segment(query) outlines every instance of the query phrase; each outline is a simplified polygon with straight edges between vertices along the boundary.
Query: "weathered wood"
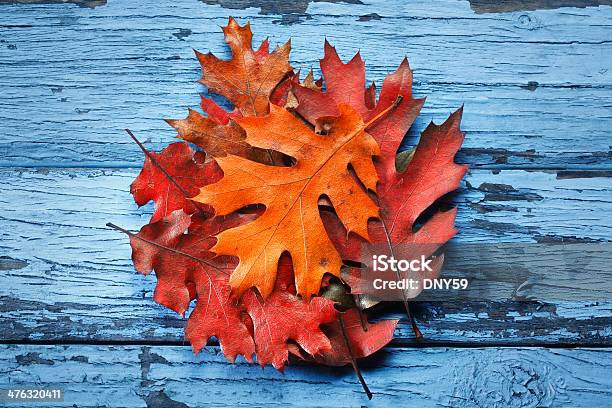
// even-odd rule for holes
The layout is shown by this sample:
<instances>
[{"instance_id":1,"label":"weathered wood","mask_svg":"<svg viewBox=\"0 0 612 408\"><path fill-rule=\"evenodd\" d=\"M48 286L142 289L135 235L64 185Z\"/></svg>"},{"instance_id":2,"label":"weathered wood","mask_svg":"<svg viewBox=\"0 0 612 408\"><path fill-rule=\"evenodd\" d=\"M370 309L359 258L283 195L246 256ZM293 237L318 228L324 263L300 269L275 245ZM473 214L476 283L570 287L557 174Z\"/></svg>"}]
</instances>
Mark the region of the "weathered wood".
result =
<instances>
[{"instance_id":1,"label":"weathered wood","mask_svg":"<svg viewBox=\"0 0 612 408\"><path fill-rule=\"evenodd\" d=\"M470 7L477 13L495 13L517 11L552 9L568 7L579 7L577 8L593 7L601 5L612 5L611 0L507 0L503 1L487 0L470 0Z\"/></svg>"},{"instance_id":2,"label":"weathered wood","mask_svg":"<svg viewBox=\"0 0 612 408\"><path fill-rule=\"evenodd\" d=\"M11 194L0 198L1 255L0 268L3 284L0 288L0 330L5 341L115 341L182 342L183 319L155 304L151 298L154 285L154 277L145 278L133 272L128 241L123 235L104 226L110 221L136 231L149 219L151 206L139 210L129 196L129 184L138 172L133 169L1 169L0 181ZM513 170L495 171L475 170L470 172L462 189L453 199L459 208L457 226L460 231L454 242L541 242L606 240L611 236L610 174L606 172L533 172ZM612 306L605 302L561 302L552 305L482 302L460 303L447 302L440 304L425 304L418 307L417 316L428 342L529 344L561 342L571 344L610 344L609 328L612 324ZM411 329L402 325L398 333L397 344L413 343ZM498 268L512 270L501 258Z\"/></svg>"},{"instance_id":3,"label":"weathered wood","mask_svg":"<svg viewBox=\"0 0 612 408\"><path fill-rule=\"evenodd\" d=\"M372 402L367 400L349 367L329 368L298 364L290 366L282 374L270 367L263 369L240 360L236 365L227 364L218 348L210 349L195 358L188 347L21 346L0 346L0 387L39 386L65 388L65 402L43 405L47 407L73 406L84 407L108 406L117 407L195 407L208 406L223 407L248 406L351 407L359 406L378 407L405 406L432 407L529 407L566 406L591 408L608 406L612 393L612 352L604 349L544 349L522 348L455 349L450 348L410 349L385 349L373 359L361 363L365 377L374 394Z\"/></svg>"},{"instance_id":4,"label":"weathered wood","mask_svg":"<svg viewBox=\"0 0 612 408\"><path fill-rule=\"evenodd\" d=\"M279 25L274 6L257 15L257 9L226 9L194 0L171 4L158 4L153 8L145 1L115 1L93 10L64 4L0 6L0 69L0 120L4 124L0 142L0 166L133 166L140 154L120 130L129 126L152 149L162 148L175 134L160 118L185 116L187 107L197 106L199 68L190 47L228 56L219 27L230 13L252 21L257 41L270 34L273 44L293 36L293 66L304 68L317 67L325 35L336 45L345 60L358 48L368 63L368 78L378 82L408 54L415 73L415 95L430 97L413 133L420 132L431 118L440 121L465 102L464 129L469 133L459 160L482 166L535 168L589 166L593 168L610 168L609 123L612 43L605 41L610 27L611 8L588 8L572 14L562 10L512 14L474 15L467 2L439 1L434 5L429 2L378 1L371 4L310 3L307 24ZM381 19L360 19L374 13ZM260 2L243 2L257 6Z\"/></svg>"},{"instance_id":5,"label":"weathered wood","mask_svg":"<svg viewBox=\"0 0 612 408\"><path fill-rule=\"evenodd\" d=\"M17 343L0 345L0 386L63 386L67 392L65 406L171 407L260 405L339 406L447 406L470 407L569 406L580 407L609 406L612 396L610 348L565 349L561 346L612 345L612 301L535 303L503 302L463 302L415 303L415 314L426 340L416 341L409 325L400 324L393 345L361 364L376 397L368 403L349 368L331 369L297 364L283 374L243 363L228 365L217 346L208 347L196 358L183 340L183 319L151 301L155 281L133 273L126 237L103 227L110 220L135 231L147 221L151 208L137 209L128 196L128 187L142 161L141 153L120 130L130 126L150 149L158 150L173 140L174 132L161 121L161 117L181 117L197 103L199 69L190 47L228 57L219 28L230 14L252 22L257 42L269 34L273 44L293 36L293 66L316 69L326 35L346 61L358 47L368 63L368 79L379 82L407 53L415 73L415 94L429 99L408 140L410 145L431 118L438 122L465 102L463 129L469 133L458 159L475 167L503 169L547 169L551 171L472 170L460 191L444 199L459 206L457 243L492 242L587 242L611 239L610 128L612 42L608 40L612 7L525 12L521 10L602 4L608 1L457 1L415 2L371 0L326 1L192 0L154 4L143 0L8 0L0 3L0 167L0 185L0 343ZM406 348L406 346L461 345L469 348ZM380 315L399 317L398 310L381 308ZM547 345L553 349L523 348L529 345ZM497 267L513 271L502 259ZM518 13L491 14L513 9Z\"/></svg>"},{"instance_id":6,"label":"weathered wood","mask_svg":"<svg viewBox=\"0 0 612 408\"><path fill-rule=\"evenodd\" d=\"M570 91L553 88L542 88L532 92L518 88L490 88L481 86L416 84L418 95L430 97L407 139L409 146L417 141L419 132L433 119L440 124L449 113L466 102L462 128L467 132L466 141L456 160L475 166L509 168L609 168L610 158L607 114L612 102L609 89L579 89ZM135 167L140 159L140 152L120 127L131 127L150 150L159 150L176 139L174 130L161 121L163 117L185 117L187 107L195 108L197 103L196 86L192 84L194 77L184 80L183 95L159 96L134 92L124 97L149 101L145 117L140 117L140 107L131 106L125 101L126 107L119 112L107 104L110 99L99 100L77 89L65 91L75 93L67 102L60 102L52 95L31 95L36 101L26 104L37 110L53 116L57 121L32 122L22 104L5 105L1 111L5 129L0 141L0 166L52 166ZM104 111L94 115L73 113L81 102L96 104ZM156 93L164 87L149 83Z\"/></svg>"}]
</instances>

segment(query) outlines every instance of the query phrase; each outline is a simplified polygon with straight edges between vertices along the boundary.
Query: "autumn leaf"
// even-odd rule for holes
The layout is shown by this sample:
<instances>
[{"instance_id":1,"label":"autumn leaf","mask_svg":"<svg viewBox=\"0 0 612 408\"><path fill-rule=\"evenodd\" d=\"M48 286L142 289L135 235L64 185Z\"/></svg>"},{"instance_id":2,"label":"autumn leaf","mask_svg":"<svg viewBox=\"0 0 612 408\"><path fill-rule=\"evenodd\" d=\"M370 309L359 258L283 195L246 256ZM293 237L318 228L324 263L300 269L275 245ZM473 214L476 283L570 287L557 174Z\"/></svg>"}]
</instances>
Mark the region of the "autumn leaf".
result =
<instances>
[{"instance_id":1,"label":"autumn leaf","mask_svg":"<svg viewBox=\"0 0 612 408\"><path fill-rule=\"evenodd\" d=\"M272 364L276 369L281 369L288 359L289 351L289 340L293 341L309 354L314 355L321 353L333 353L330 341L321 329L322 324L335 322L337 314L332 301L321 297L313 297L308 303L295 295L293 268L291 260L287 255L283 255L278 265L278 271L275 288L271 295L265 300L254 290L246 291L242 298L242 302L253 323L255 341L257 345L257 359L260 365Z\"/></svg>"},{"instance_id":2,"label":"autumn leaf","mask_svg":"<svg viewBox=\"0 0 612 408\"><path fill-rule=\"evenodd\" d=\"M271 94L284 77L292 71L289 61L290 41L270 53L268 39L264 40L256 52L252 47L252 32L248 23L241 28L234 18L230 17L228 25L223 28L225 39L232 52L232 57L229 61L219 59L211 53L202 54L196 51L196 55L202 66L202 78L200 82L208 87L209 91L225 96L237 109L243 116L260 116L269 112L269 99Z\"/></svg>"},{"instance_id":3,"label":"autumn leaf","mask_svg":"<svg viewBox=\"0 0 612 408\"><path fill-rule=\"evenodd\" d=\"M403 138L421 109L425 99L412 99L412 72L405 58L396 71L385 78L377 102L374 83L366 90L365 85L365 65L358 52L348 64L342 63L335 50L326 40L324 57L320 63L326 88L325 92L298 85L293 88L299 103L297 110L302 116L314 124L319 117L337 114L337 103L347 103L361 114L365 122L391 106L400 97L399 105L367 129L380 146L380 156L375 163L380 182L376 193L381 209L381 214L391 241L395 243L405 242L407 234L420 214L441 196L458 188L459 182L467 170L467 166L455 164L453 160L463 140L463 134L459 129L462 109L458 110L441 127L431 123L423 133L415 151L406 157L403 170L396 167L397 153Z\"/></svg>"},{"instance_id":4,"label":"autumn leaf","mask_svg":"<svg viewBox=\"0 0 612 408\"><path fill-rule=\"evenodd\" d=\"M378 194L381 209L384 233L387 240L397 244L409 242L416 243L444 243L456 233L453 227L456 210L436 214L414 234L413 229L418 217L440 197L458 188L460 181L466 173L468 166L456 164L454 158L462 143L464 136L459 128L461 119L462 108L455 112L441 125L430 124L423 132L416 148L407 158L408 163L403 171L398 170L389 163L385 166L380 165L381 170L386 170L385 182L381 184ZM428 226L430 221L433 226ZM421 239L417 240L418 235Z\"/></svg>"},{"instance_id":5,"label":"autumn leaf","mask_svg":"<svg viewBox=\"0 0 612 408\"><path fill-rule=\"evenodd\" d=\"M320 86L312 86L312 80L305 80L303 84L294 84L292 90L299 103L296 111L313 125L319 117L338 115L338 103L350 104L360 114L366 123L395 104L399 96L402 102L380 120L368 127L368 131L379 142L382 162L394 157L399 144L417 116L425 100L412 98L412 74L407 59L403 60L398 69L384 80L378 100L376 102L376 88L373 83L366 90L365 65L358 52L347 64L342 63L335 49L325 40L325 56L320 62L325 88L324 92Z\"/></svg>"},{"instance_id":6,"label":"autumn leaf","mask_svg":"<svg viewBox=\"0 0 612 408\"><path fill-rule=\"evenodd\" d=\"M276 276L276 266L282 252L287 251L291 254L294 266L298 293L307 299L318 292L324 273L339 274L341 259L328 237L319 215L318 202L321 196L329 197L342 222L348 230L367 238L367 220L378 215L377 206L361 187L359 181L368 189L375 190L377 179L371 156L378 154L378 146L368 133L358 113L346 105L339 105L340 116L325 119L326 135L317 134L285 109L271 105L270 115L262 117L244 117L236 120L247 133L246 143L260 148L277 150L294 158L297 164L290 167L268 166L236 156L219 157L217 161L225 175L216 183L202 188L193 200L213 206L218 216L229 214L247 205L262 204L266 207L265 212L255 221L223 232L218 235L218 242L212 250L219 254L237 256L241 261L229 280L238 297L251 287L256 287L265 299L272 291ZM352 177L349 166L356 172L359 182Z\"/></svg>"},{"instance_id":7,"label":"autumn leaf","mask_svg":"<svg viewBox=\"0 0 612 408\"><path fill-rule=\"evenodd\" d=\"M280 262L276 289L268 299L264 300L253 290L249 290L241 300L231 298L228 277L237 263L229 257L220 257L209 251L215 241L214 234L253 217L258 214L234 214L228 217L200 218L178 210L161 220L144 226L139 233L130 235L135 268L146 275L155 269L157 280L154 298L157 302L181 314L185 313L193 299L197 300L195 309L189 317L185 330L186 338L190 341L195 352L200 352L212 336L217 338L226 357L233 362L237 355L242 355L250 362L255 352L260 365L272 364L277 369L282 369L287 361L289 342L293 342L312 354L331 351L331 343L318 326L335 321L337 313L331 301L321 297L314 298L309 302L300 299L290 287L293 281L291 260L286 257Z\"/></svg>"},{"instance_id":8,"label":"autumn leaf","mask_svg":"<svg viewBox=\"0 0 612 408\"><path fill-rule=\"evenodd\" d=\"M325 333L330 338L331 350L310 355L305 353L298 345L290 345L290 352L299 358L308 361L331 366L340 366L351 364L368 398L372 399L373 395L368 386L357 363L357 359L367 357L381 349L391 341L398 322L397 320L385 320L372 324L365 321L359 309L351 308L345 312L339 313L337 319L323 328Z\"/></svg>"},{"instance_id":9,"label":"autumn leaf","mask_svg":"<svg viewBox=\"0 0 612 408\"><path fill-rule=\"evenodd\" d=\"M323 91L295 84L292 89L298 100L297 110L304 118L313 123L321 116L335 114L337 103L349 103L366 121L399 101L398 106L368 128L368 132L374 137L380 147L380 154L375 163L379 181L375 199L380 208L380 219L370 221L368 228L370 243L353 234L348 234L340 222L328 213L324 215L327 230L345 260L359 261L364 245L386 243L392 253L402 244L442 244L449 240L456 232L454 228L455 210L437 213L417 229L415 223L421 214L443 195L458 188L461 179L467 170L467 166L454 164L454 157L463 142L463 134L459 129L462 109L452 114L444 124L437 126L432 123L425 129L415 150L402 154L399 169L397 152L406 133L421 109L425 99L417 100L412 98L412 72L405 58L396 71L385 78L377 101L375 84L365 89L365 65L358 52L346 65L341 61L335 49L326 40L324 57L320 62L326 89ZM430 256L438 246L432 245L426 256Z\"/></svg>"},{"instance_id":10,"label":"autumn leaf","mask_svg":"<svg viewBox=\"0 0 612 408\"><path fill-rule=\"evenodd\" d=\"M268 51L268 39L263 42L257 52L252 49L252 33L248 24L242 27L231 17L228 24L224 29L225 39L232 51L232 58L228 61L221 60L210 53L202 54L195 51L202 67L202 83L208 86L210 91L224 96L234 104L235 108L233 112L228 113L210 98L202 97L200 106L205 115L189 108L187 119L167 119L166 122L176 129L180 138L200 146L212 157L220 157L232 154L270 165L288 165L287 158L277 152L254 147L245 142L245 131L233 120L242 116L259 116L267 114L269 103L285 104L287 91L294 82L294 75L288 61L290 48L290 42L270 53Z\"/></svg>"},{"instance_id":11,"label":"autumn leaf","mask_svg":"<svg viewBox=\"0 0 612 408\"><path fill-rule=\"evenodd\" d=\"M179 120L167 119L166 122L176 129L178 133L178 137L202 147L207 153L213 157L223 156L230 153L247 157L251 154L249 147L244 141L245 137L244 132L234 121L230 119L230 115L213 101L207 98L202 97L201 104L203 111L208 115L205 116L192 109L189 109L187 118Z\"/></svg>"},{"instance_id":12,"label":"autumn leaf","mask_svg":"<svg viewBox=\"0 0 612 408\"><path fill-rule=\"evenodd\" d=\"M228 113L211 100L202 96L201 107L208 116L203 115L194 110L189 109L187 118L179 120L167 119L166 122L176 129L179 137L200 147L211 157L221 157L231 154L269 165L284 165L289 163L285 156L275 151L257 148L250 145L245 141L246 136L244 130L237 124L233 118L241 117L239 113Z\"/></svg>"},{"instance_id":13,"label":"autumn leaf","mask_svg":"<svg viewBox=\"0 0 612 408\"><path fill-rule=\"evenodd\" d=\"M130 235L130 240L133 252L132 257L136 270L145 274L155 270L157 281L154 296L154 300L182 315L188 310L190 302L194 299L198 299L195 309L188 320L185 332L195 352L199 352L213 335L217 338L227 359L233 362L237 355L243 355L248 361L252 361L252 356L255 352L254 342L242 317L241 310L236 301L230 298L230 290L227 284L227 276L236 264L217 256L209 250L215 240L209 235L234 222L240 222L237 218L217 218L201 219L192 225L191 217L179 209L161 220L144 226L139 233ZM183 234L189 228L189 234Z\"/></svg>"},{"instance_id":14,"label":"autumn leaf","mask_svg":"<svg viewBox=\"0 0 612 408\"><path fill-rule=\"evenodd\" d=\"M344 260L362 261L363 249L376 244L386 244L376 246L376 253L389 255L399 259L415 259L422 255L429 258L443 244L452 238L456 233L454 226L457 208L446 211L436 212L428 219L417 225L417 220L430 205L445 194L459 187L459 182L468 167L455 164L453 159L463 140L463 135L458 128L462 111L458 110L441 126L430 124L423 133L415 150L400 154L398 162L404 166L403 171L395 170L386 176L388 181L379 183L377 198L381 213L380 219L370 221L368 228L370 239L369 243L357 236L349 234L335 215L328 211L322 213L327 231ZM432 273L422 278L438 277L444 257L441 253L432 265ZM362 308L377 303L366 297L360 298ZM420 291L405 291L404 301L417 296ZM356 282L351 280L351 274L342 277L357 290ZM381 175L381 165L379 161L377 169Z\"/></svg>"},{"instance_id":15,"label":"autumn leaf","mask_svg":"<svg viewBox=\"0 0 612 408\"><path fill-rule=\"evenodd\" d=\"M313 360L319 363L332 366L340 366L350 364L353 359L368 357L384 347L393 339L393 334L399 320L385 320L375 323L366 322L364 327L364 323L360 317L358 309L349 309L333 322L323 326L323 331L331 341L331 350L319 352L318 354L312 354Z\"/></svg>"},{"instance_id":16,"label":"autumn leaf","mask_svg":"<svg viewBox=\"0 0 612 408\"><path fill-rule=\"evenodd\" d=\"M178 209L183 209L186 213L191 214L197 211L211 212L212 209L196 205L188 198L196 195L199 187L209 183L214 182L222 177L222 173L216 163L212 162L205 163L205 152L194 152L187 143L178 142L169 145L161 153L151 153L147 152L142 170L138 176L131 185L130 189L136 203L141 206L150 201L155 201L155 209L150 222L155 222ZM165 170L169 175L164 174Z\"/></svg>"}]
</instances>

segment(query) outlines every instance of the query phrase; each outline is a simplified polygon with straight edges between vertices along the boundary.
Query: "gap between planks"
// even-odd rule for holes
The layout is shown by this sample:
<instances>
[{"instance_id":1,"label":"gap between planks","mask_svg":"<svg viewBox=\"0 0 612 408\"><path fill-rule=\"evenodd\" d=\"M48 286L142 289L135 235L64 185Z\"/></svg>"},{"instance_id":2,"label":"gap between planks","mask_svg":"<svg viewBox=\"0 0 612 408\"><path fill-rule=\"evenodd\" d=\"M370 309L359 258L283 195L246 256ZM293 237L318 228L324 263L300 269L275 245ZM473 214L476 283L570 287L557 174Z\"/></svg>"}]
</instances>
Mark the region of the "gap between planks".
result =
<instances>
[{"instance_id":1,"label":"gap between planks","mask_svg":"<svg viewBox=\"0 0 612 408\"><path fill-rule=\"evenodd\" d=\"M588 343L588 345L579 343L563 342L528 342L522 341L514 343L490 341L480 343L449 341L440 341L424 339L419 340L415 339L401 339L397 338L385 346L385 348L402 349L443 348L468 349L493 348L518 348L559 349L573 349L586 347L600 349L612 349L611 344L599 343ZM46 340L26 339L24 340L0 340L0 345L47 346L78 345L87 346L145 346L168 347L192 347L187 341L148 340L143 341L139 340L130 341L120 340ZM218 341L211 341L205 346L210 347L215 347L219 346Z\"/></svg>"},{"instance_id":2,"label":"gap between planks","mask_svg":"<svg viewBox=\"0 0 612 408\"><path fill-rule=\"evenodd\" d=\"M481 165L459 162L456 164L466 164L470 166L470 170L502 171L507 170L532 171L558 171L573 170L603 172L612 170L612 164L600 166L575 165L559 166L546 166L538 165L534 166L516 165ZM114 170L118 169L135 170L143 169L141 165L127 164L120 163L114 164L102 163L104 164L90 164L86 163L78 166L72 165L67 165L64 163L43 163L33 164L0 164L0 169L42 169L47 168L61 170L88 170L92 169L97 170Z\"/></svg>"}]
</instances>

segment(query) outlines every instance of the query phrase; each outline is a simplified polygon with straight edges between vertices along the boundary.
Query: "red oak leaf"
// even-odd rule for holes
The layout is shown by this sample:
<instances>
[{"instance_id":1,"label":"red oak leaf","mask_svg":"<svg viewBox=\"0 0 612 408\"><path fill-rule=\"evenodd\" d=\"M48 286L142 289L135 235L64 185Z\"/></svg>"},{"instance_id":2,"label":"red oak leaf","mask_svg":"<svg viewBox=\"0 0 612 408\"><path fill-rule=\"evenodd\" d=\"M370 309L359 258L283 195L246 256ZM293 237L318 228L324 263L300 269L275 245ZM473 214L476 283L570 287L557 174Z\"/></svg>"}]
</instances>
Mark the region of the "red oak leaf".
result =
<instances>
[{"instance_id":1,"label":"red oak leaf","mask_svg":"<svg viewBox=\"0 0 612 408\"><path fill-rule=\"evenodd\" d=\"M209 212L211 209L201 204L197 205L187 198L197 195L200 186L215 182L222 177L222 172L214 161L205 163L205 154L201 152L194 152L187 143L179 142L168 145L161 153L146 152L144 165L140 173L131 185L130 189L136 203L141 206L150 201L155 201L155 209L150 222L155 222L178 209L183 209L186 213L191 214L197 211Z\"/></svg>"},{"instance_id":2,"label":"red oak leaf","mask_svg":"<svg viewBox=\"0 0 612 408\"><path fill-rule=\"evenodd\" d=\"M343 313L332 323L324 326L323 330L330 340L332 348L331 351L324 351L314 355L314 361L327 365L334 366L346 365L351 363L353 358L361 358L368 357L388 344L393 338L394 331L399 320L385 320L375 323L365 323L367 330L364 330L364 325L360 317L358 309L349 309L347 312Z\"/></svg>"},{"instance_id":3,"label":"red oak leaf","mask_svg":"<svg viewBox=\"0 0 612 408\"><path fill-rule=\"evenodd\" d=\"M405 58L397 70L385 78L377 102L375 84L365 89L365 65L359 54L346 64L342 63L334 48L326 41L324 58L320 62L326 88L325 92L298 85L292 89L298 100L297 111L311 123L322 116L337 114L337 102L348 103L362 115L365 121L370 120L394 104L398 106L374 122L367 130L377 141L381 149L380 156L375 165L379 178L376 194L376 199L380 209L380 220L373 220L368 224L371 244L387 243L391 253L399 244L442 244L450 239L456 232L453 227L456 211L437 213L416 232L415 223L418 217L441 196L459 187L459 182L467 170L467 166L454 164L454 157L463 142L463 133L459 130L462 108L452 114L444 124L437 126L432 123L425 129L413 154L403 154L406 160L402 169L397 168L397 151L407 131L420 111L425 99L418 100L412 99L412 73ZM344 259L358 261L367 242L355 234L348 234L336 217L328 213L325 222L326 228ZM432 245L425 255L429 256L437 247Z\"/></svg>"},{"instance_id":4,"label":"red oak leaf","mask_svg":"<svg viewBox=\"0 0 612 408\"><path fill-rule=\"evenodd\" d=\"M320 60L320 64L326 89L322 91L312 86L294 85L292 91L297 98L299 104L296 110L300 115L313 124L320 118L326 116L337 116L339 112L337 107L339 103L345 103L350 105L362 115L364 122L368 122L394 104L400 95L402 99L398 106L368 128L368 132L377 140L381 149L381 160L391 157L393 162L399 144L419 113L425 99L412 99L412 74L407 59L403 60L398 69L384 80L378 101L375 100L376 90L374 83L366 90L365 85L365 65L358 52L349 63L343 64L333 47L326 40L324 58Z\"/></svg>"},{"instance_id":5,"label":"red oak leaf","mask_svg":"<svg viewBox=\"0 0 612 408\"><path fill-rule=\"evenodd\" d=\"M288 358L288 340L293 340L310 355L332 352L330 341L322 331L319 325L335 321L337 314L333 302L322 297L313 297L310 302L306 302L295 295L295 283L292 264L290 258L284 254L279 261L278 272L275 289L269 297L265 300L254 290L247 291L242 298L243 304L253 322L258 361L262 366L269 364L281 370Z\"/></svg>"},{"instance_id":6,"label":"red oak leaf","mask_svg":"<svg viewBox=\"0 0 612 408\"><path fill-rule=\"evenodd\" d=\"M179 209L161 220L144 226L138 234L130 236L133 252L132 256L136 270L145 274L155 269L157 280L154 300L184 316L192 299L197 299L196 307L190 316L185 329L186 335L196 353L200 351L212 336L217 338L225 355L230 361L234 361L237 355L242 355L251 362L255 346L242 312L242 308L236 300L231 298L230 289L227 283L228 276L236 263L227 258L215 256L209 249L215 242L213 235L242 221L242 215L207 219L191 217ZM188 234L184 233L189 226Z\"/></svg>"},{"instance_id":7,"label":"red oak leaf","mask_svg":"<svg viewBox=\"0 0 612 408\"><path fill-rule=\"evenodd\" d=\"M388 228L393 242L400 242L407 228L411 228L417 217L439 197L457 188L468 166L455 164L453 159L463 140L463 135L459 129L462 109L458 110L441 126L430 124L423 134L412 159L404 171L396 169L396 155L403 138L419 112L425 99L412 99L412 72L405 58L396 71L385 78L378 101L374 100L376 95L374 84L366 90L365 85L365 65L359 54L346 64L342 63L334 48L326 41L324 58L320 62L326 87L324 92L297 85L293 89L299 103L297 111L313 124L321 116L336 115L338 102L348 103L361 114L366 122L395 103L401 97L398 106L367 129L380 145L381 153L376 166L380 181L377 190L383 219L390 222Z\"/></svg>"},{"instance_id":8,"label":"red oak leaf","mask_svg":"<svg viewBox=\"0 0 612 408\"><path fill-rule=\"evenodd\" d=\"M213 236L221 231L253 218L257 213L231 215L227 217L202 218L195 215L190 217L179 209L161 220L144 226L139 233L130 236L133 253L133 262L138 271L145 274L155 270L158 282L155 291L154 298L157 302L182 314L186 312L192 299L197 299L196 307L189 317L185 330L186 336L196 353L200 352L212 336L217 338L226 357L233 362L237 355L243 355L248 361L252 361L252 354L256 353L259 364L263 366L270 364L281 371L288 358L289 341L294 342L309 353L331 352L330 341L321 330L320 325L335 321L337 313L331 301L319 296L307 302L296 296L292 264L289 257L281 258L275 290L265 302L255 290L248 290L239 301L232 297L227 278L237 263L230 257L217 257L209 250L217 240Z\"/></svg>"}]
</instances>

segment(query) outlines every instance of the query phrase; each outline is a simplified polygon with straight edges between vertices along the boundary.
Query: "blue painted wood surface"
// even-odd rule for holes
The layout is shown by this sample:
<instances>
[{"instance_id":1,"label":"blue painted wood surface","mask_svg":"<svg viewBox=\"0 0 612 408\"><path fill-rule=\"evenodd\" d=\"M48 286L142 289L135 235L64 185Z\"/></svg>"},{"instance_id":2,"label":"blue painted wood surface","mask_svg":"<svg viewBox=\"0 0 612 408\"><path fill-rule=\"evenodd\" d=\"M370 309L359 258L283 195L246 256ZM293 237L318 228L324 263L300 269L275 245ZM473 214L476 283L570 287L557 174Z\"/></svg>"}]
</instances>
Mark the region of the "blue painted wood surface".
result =
<instances>
[{"instance_id":1,"label":"blue painted wood surface","mask_svg":"<svg viewBox=\"0 0 612 408\"><path fill-rule=\"evenodd\" d=\"M133 274L126 238L103 227L109 220L135 230L147 221L151 206L139 209L130 201L128 187L142 162L142 154L120 130L130 126L151 149L159 149L173 140L174 132L160 119L185 116L187 107L197 106L199 68L190 48L228 56L219 27L231 15L251 21L257 41L269 35L273 44L292 36L292 65L301 69L316 68L326 36L347 60L359 48L367 63L367 78L379 82L408 54L414 72L414 94L429 97L422 114L408 136L411 145L431 118L438 121L465 102L464 126L468 138L457 160L473 165L459 192L448 199L459 207L457 242L502 242L609 241L612 237L611 159L612 63L612 6L588 7L580 0L564 2L583 8L559 7L549 1L471 2L458 0L422 1L203 1L165 2L84 0L77 4L0 4L0 186L0 344L0 386L57 383L70 391L65 406L223 406L275 404L307 406L612 406L609 381L612 335L612 302L559 302L548 304L476 302L417 305L417 319L426 337L417 347L409 327L401 323L392 346L364 364L366 378L377 395L372 402L366 401L350 370L304 366L288 367L285 374L244 364L228 365L214 345L200 357L192 357L182 338L183 319L152 303L153 279Z\"/></svg>"},{"instance_id":2,"label":"blue painted wood surface","mask_svg":"<svg viewBox=\"0 0 612 408\"><path fill-rule=\"evenodd\" d=\"M0 367L0 374L10 376L17 383L29 383L34 377L39 383L66 387L66 403L50 405L56 407L79 406L186 408L191 407L281 406L294 407L472 407L542 407L569 406L579 408L607 407L612 395L611 361L607 351L601 349L468 348L386 349L372 359L361 364L365 376L376 394L370 402L362 392L350 367L335 368L300 365L288 366L283 374L268 366L264 369L239 361L234 365L227 364L217 348L210 348L197 357L193 356L188 348L172 346L99 346L73 345L64 347L0 345L4 362Z\"/></svg>"}]
</instances>

